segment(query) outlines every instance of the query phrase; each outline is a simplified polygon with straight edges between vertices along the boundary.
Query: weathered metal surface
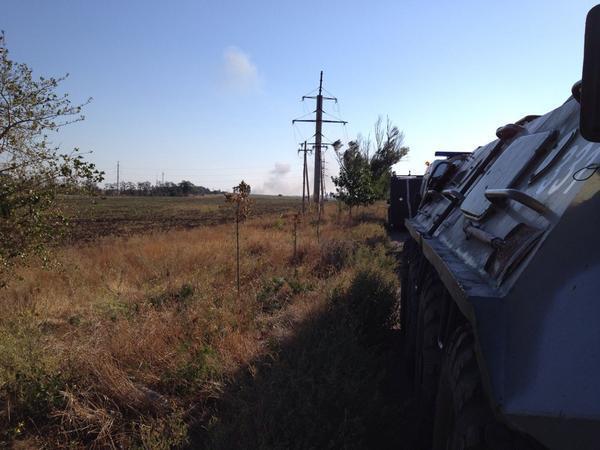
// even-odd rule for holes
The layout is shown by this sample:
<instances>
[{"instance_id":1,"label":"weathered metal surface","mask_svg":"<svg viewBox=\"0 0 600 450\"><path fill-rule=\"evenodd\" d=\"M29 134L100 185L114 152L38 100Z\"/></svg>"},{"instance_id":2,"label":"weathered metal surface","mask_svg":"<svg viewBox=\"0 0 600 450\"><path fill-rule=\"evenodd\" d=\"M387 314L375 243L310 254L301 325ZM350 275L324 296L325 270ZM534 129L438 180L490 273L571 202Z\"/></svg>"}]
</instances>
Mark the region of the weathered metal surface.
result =
<instances>
[{"instance_id":1,"label":"weathered metal surface","mask_svg":"<svg viewBox=\"0 0 600 450\"><path fill-rule=\"evenodd\" d=\"M404 220L413 217L416 213L421 200L421 192L422 176L400 175L392 175L390 182L390 195L388 211L388 224L390 228L400 230L404 229Z\"/></svg>"},{"instance_id":2,"label":"weathered metal surface","mask_svg":"<svg viewBox=\"0 0 600 450\"><path fill-rule=\"evenodd\" d=\"M440 195L430 195L423 201L417 214L406 225L463 313L477 329L480 361L490 393L500 411L508 416L539 418L535 421L519 420L520 425L547 420L549 425L563 417L573 424L594 420L600 442L600 313L600 245L596 235L600 224L600 173L588 170L586 177L575 176L583 168L600 162L600 144L588 142L579 133L579 103L572 96L565 104L541 117L529 117L494 141L461 158L448 159L453 174L443 185L434 187ZM562 424L563 435L576 429Z\"/></svg>"},{"instance_id":3,"label":"weathered metal surface","mask_svg":"<svg viewBox=\"0 0 600 450\"><path fill-rule=\"evenodd\" d=\"M518 179L538 152L542 151L551 139L553 133L547 131L519 137L505 149L495 162L477 182L466 196L461 206L461 210L467 215L476 219L481 219L493 205L485 195L487 189L505 189L511 187Z\"/></svg>"}]
</instances>

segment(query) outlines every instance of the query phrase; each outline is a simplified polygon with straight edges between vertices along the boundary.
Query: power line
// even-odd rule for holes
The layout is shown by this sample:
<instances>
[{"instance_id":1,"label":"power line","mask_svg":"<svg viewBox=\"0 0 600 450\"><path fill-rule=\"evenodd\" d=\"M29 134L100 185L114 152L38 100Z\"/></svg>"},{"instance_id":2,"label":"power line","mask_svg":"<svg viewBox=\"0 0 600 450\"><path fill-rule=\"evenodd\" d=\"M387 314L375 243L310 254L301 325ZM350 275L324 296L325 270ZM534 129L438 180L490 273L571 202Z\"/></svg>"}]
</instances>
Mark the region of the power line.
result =
<instances>
[{"instance_id":1,"label":"power line","mask_svg":"<svg viewBox=\"0 0 600 450\"><path fill-rule=\"evenodd\" d=\"M339 119L333 120L323 119L323 100L329 100L337 102L337 98L323 96L323 71L321 71L318 92L317 96L306 95L302 97L302 100L309 99L316 99L315 119L294 119L292 122L293 125L298 122L308 122L315 123L315 135L314 133L315 142L313 147L315 151L314 158L314 173L313 196L313 202L320 205L323 191L323 160L321 151L323 147L322 138L323 138L322 127L324 123L329 123L346 124L347 122Z\"/></svg>"}]
</instances>

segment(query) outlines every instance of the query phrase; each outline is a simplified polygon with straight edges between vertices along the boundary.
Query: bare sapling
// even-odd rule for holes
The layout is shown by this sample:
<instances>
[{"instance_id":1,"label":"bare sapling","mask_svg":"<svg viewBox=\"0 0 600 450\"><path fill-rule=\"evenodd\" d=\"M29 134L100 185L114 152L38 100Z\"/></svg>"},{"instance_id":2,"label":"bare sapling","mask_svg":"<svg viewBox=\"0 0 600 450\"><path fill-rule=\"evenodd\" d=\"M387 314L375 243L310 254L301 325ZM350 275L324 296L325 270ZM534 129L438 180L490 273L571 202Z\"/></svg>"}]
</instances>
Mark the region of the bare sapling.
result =
<instances>
[{"instance_id":1,"label":"bare sapling","mask_svg":"<svg viewBox=\"0 0 600 450\"><path fill-rule=\"evenodd\" d=\"M251 202L250 196L251 188L249 185L242 180L239 185L235 186L232 193L225 193L225 198L227 203L235 203L235 220L236 228L235 226L236 240L236 277L237 291L238 297L240 292L240 255L239 232L239 223L245 220L248 216L250 212Z\"/></svg>"}]
</instances>

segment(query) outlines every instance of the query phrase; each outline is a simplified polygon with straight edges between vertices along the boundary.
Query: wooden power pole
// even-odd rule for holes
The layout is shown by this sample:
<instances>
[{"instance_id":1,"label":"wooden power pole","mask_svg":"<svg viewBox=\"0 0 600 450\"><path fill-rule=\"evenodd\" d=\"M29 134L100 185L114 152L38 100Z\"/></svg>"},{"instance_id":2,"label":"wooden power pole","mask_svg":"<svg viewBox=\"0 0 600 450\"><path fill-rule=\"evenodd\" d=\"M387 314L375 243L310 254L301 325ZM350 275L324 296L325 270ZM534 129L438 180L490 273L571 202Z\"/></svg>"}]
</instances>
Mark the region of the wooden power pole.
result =
<instances>
[{"instance_id":1,"label":"wooden power pole","mask_svg":"<svg viewBox=\"0 0 600 450\"><path fill-rule=\"evenodd\" d=\"M315 140L314 147L315 151L314 158L314 173L313 196L313 202L316 204L320 204L323 179L322 181L322 151L323 145L322 140L323 136L322 131L322 127L323 123L337 123L346 124L346 121L338 120L323 120L323 100L332 100L337 102L337 98L323 96L323 71L321 71L318 92L318 96L303 96L301 100L308 99L315 99L316 101L315 119L296 119L292 121L292 123L301 122L310 122L315 123Z\"/></svg>"}]
</instances>

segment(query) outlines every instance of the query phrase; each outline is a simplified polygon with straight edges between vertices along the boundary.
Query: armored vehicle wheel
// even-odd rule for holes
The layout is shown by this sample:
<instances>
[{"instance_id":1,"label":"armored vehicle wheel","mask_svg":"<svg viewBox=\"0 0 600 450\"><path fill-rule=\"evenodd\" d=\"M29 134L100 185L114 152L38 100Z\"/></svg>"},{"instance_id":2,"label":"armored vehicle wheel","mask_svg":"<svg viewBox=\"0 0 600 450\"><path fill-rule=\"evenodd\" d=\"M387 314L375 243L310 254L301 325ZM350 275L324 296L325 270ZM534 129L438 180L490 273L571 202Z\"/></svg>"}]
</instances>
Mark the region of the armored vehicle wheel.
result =
<instances>
[{"instance_id":1,"label":"armored vehicle wheel","mask_svg":"<svg viewBox=\"0 0 600 450\"><path fill-rule=\"evenodd\" d=\"M402 259L401 274L401 290L400 317L401 329L403 337L404 357L410 378L413 376L414 370L415 345L417 332L419 277L423 258L417 244L414 240L410 239L406 241Z\"/></svg>"},{"instance_id":2,"label":"armored vehicle wheel","mask_svg":"<svg viewBox=\"0 0 600 450\"><path fill-rule=\"evenodd\" d=\"M448 342L447 349L440 375L435 412L433 440L432 449L437 450L446 450L463 449L467 450L486 449L484 435L486 425L492 421L492 413L486 402L482 388L481 379L474 349L474 337L469 327L461 327L454 334Z\"/></svg>"},{"instance_id":3,"label":"armored vehicle wheel","mask_svg":"<svg viewBox=\"0 0 600 450\"><path fill-rule=\"evenodd\" d=\"M424 277L420 293L416 342L415 347L415 368L414 372L415 388L419 405L421 420L421 434L425 445L429 448L432 426L432 420L437 392L440 369L442 358L442 352L438 344L438 337L440 329L440 320L444 301L446 301L446 291L438 276L428 270Z\"/></svg>"},{"instance_id":4,"label":"armored vehicle wheel","mask_svg":"<svg viewBox=\"0 0 600 450\"><path fill-rule=\"evenodd\" d=\"M476 360L474 335L469 325L464 325L456 330L448 343L440 375L436 403L432 449L437 450L541 450L545 448L528 436L510 429L495 417L484 391L480 371Z\"/></svg>"}]
</instances>

